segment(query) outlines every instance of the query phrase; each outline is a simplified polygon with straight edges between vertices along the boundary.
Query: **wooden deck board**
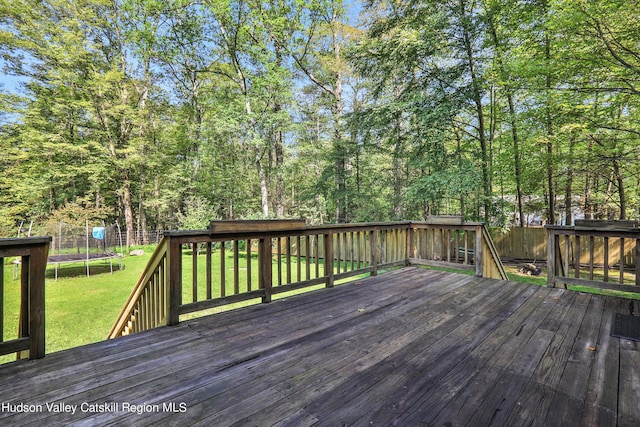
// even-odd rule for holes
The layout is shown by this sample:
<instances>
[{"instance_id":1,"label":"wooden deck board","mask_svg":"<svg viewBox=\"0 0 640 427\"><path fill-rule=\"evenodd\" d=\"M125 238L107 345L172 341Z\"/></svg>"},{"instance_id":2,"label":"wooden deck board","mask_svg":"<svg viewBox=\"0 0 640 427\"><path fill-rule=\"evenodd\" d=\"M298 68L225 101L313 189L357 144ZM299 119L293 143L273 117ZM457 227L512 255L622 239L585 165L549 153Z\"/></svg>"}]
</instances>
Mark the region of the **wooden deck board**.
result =
<instances>
[{"instance_id":1,"label":"wooden deck board","mask_svg":"<svg viewBox=\"0 0 640 427\"><path fill-rule=\"evenodd\" d=\"M144 333L48 355L45 359L0 365L0 403L43 405L42 412L26 413L0 411L0 423L18 425L265 425L291 426L318 425L563 425L581 420L583 425L638 425L640 421L640 351L638 343L609 336L613 313L638 313L638 304L625 300L414 268L407 268L345 285L190 321ZM117 403L119 411L62 413L50 412L44 404L63 402L70 405ZM125 403L159 405L160 409L140 414L122 410ZM184 412L171 412L161 406L171 402Z\"/></svg>"}]
</instances>

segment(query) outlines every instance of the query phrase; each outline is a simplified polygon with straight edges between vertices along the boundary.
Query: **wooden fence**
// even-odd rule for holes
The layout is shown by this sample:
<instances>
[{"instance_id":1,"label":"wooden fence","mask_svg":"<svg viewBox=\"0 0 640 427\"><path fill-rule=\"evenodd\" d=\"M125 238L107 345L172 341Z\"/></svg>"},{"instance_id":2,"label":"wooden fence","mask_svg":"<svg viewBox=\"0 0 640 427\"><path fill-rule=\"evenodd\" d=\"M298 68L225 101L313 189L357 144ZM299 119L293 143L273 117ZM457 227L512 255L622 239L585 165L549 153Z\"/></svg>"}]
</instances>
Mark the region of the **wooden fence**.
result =
<instances>
[{"instance_id":1,"label":"wooden fence","mask_svg":"<svg viewBox=\"0 0 640 427\"><path fill-rule=\"evenodd\" d=\"M528 260L547 261L547 230L543 227L529 227L523 228L515 227L504 233L493 231L492 236L496 249L503 260ZM594 239L593 246L594 263L602 267L605 263L605 242L603 238L599 237ZM573 264L573 257L580 253L580 263L585 264L589 263L590 241L583 239L580 243L580 251L572 251L569 255ZM622 250L625 265L631 266L635 265L634 243L627 239ZM609 239L608 255L611 259L620 260L620 253L621 247L615 239Z\"/></svg>"},{"instance_id":2,"label":"wooden fence","mask_svg":"<svg viewBox=\"0 0 640 427\"><path fill-rule=\"evenodd\" d=\"M51 237L30 237L15 239L0 239L0 355L17 353L19 358L27 357L34 359L44 357L45 353L45 275L49 246L51 241ZM5 259L15 261L20 271L19 278L20 289L18 330L15 337L5 337L5 288L4 277Z\"/></svg>"},{"instance_id":3,"label":"wooden fence","mask_svg":"<svg viewBox=\"0 0 640 427\"><path fill-rule=\"evenodd\" d=\"M275 294L320 285L331 288L336 281L364 274L376 275L383 269L417 264L451 266L475 271L475 275L506 280L506 274L488 234L482 223L435 224L424 222L410 222L351 224L324 226L306 226L304 220L283 221L213 221L209 230L195 231L167 232L109 334L111 338L160 326L178 324L181 315L239 302L252 300L269 302ZM185 256L190 258L190 262L182 263Z\"/></svg>"}]
</instances>

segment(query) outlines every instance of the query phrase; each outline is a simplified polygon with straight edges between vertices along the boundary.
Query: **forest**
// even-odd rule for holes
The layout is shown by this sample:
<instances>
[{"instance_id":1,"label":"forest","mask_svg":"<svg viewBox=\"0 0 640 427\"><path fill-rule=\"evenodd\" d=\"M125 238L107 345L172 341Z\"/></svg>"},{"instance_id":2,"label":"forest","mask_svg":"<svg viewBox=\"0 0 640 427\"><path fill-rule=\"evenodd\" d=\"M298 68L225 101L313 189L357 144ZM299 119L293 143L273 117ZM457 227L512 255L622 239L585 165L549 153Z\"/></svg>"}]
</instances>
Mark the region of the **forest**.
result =
<instances>
[{"instance_id":1,"label":"forest","mask_svg":"<svg viewBox=\"0 0 640 427\"><path fill-rule=\"evenodd\" d=\"M419 220L429 215L454 214L500 227L571 223L576 216L599 219L637 219L640 214L640 6L637 0L290 0L0 0L0 134L2 179L0 183L0 237L14 236L21 221L93 220L118 221L131 237L139 230L204 228L212 219L305 218L312 223Z\"/></svg>"}]
</instances>

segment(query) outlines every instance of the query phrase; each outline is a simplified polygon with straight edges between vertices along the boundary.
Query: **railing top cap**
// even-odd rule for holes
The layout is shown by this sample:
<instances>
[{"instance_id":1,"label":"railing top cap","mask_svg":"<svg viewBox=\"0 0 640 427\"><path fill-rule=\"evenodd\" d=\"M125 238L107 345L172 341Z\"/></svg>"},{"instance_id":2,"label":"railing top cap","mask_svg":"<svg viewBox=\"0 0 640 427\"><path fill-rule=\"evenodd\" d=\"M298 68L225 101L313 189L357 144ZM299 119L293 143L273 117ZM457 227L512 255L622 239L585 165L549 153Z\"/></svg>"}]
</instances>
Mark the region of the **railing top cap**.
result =
<instances>
[{"instance_id":1,"label":"railing top cap","mask_svg":"<svg viewBox=\"0 0 640 427\"><path fill-rule=\"evenodd\" d=\"M583 231L606 232L640 233L640 229L638 227L638 221L616 220L575 220L575 226L545 225L545 228L552 230L566 230Z\"/></svg>"},{"instance_id":2,"label":"railing top cap","mask_svg":"<svg viewBox=\"0 0 640 427\"><path fill-rule=\"evenodd\" d=\"M181 230L165 231L164 236L181 237L212 235L266 235L274 233L318 232L336 230L348 230L401 227L423 226L444 227L460 227L465 228L483 226L483 222L461 222L456 218L451 217L451 220L441 217L437 219L433 218L427 221L409 221L331 224L307 225L304 220L246 220L212 221L208 230Z\"/></svg>"},{"instance_id":3,"label":"railing top cap","mask_svg":"<svg viewBox=\"0 0 640 427\"><path fill-rule=\"evenodd\" d=\"M40 236L36 237L12 238L0 238L0 247L15 246L29 246L46 244L50 243L52 239L51 236Z\"/></svg>"}]
</instances>

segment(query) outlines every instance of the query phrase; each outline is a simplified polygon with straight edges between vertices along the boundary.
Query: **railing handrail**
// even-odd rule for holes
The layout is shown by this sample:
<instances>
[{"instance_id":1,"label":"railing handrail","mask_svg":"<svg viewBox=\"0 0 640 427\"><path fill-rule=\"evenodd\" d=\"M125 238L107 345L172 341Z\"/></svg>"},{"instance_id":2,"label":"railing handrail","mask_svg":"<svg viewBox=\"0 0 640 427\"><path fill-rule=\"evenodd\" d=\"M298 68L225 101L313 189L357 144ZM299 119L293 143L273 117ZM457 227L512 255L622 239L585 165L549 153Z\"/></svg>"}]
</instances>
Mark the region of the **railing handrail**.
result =
<instances>
[{"instance_id":1,"label":"railing handrail","mask_svg":"<svg viewBox=\"0 0 640 427\"><path fill-rule=\"evenodd\" d=\"M115 338L121 334L129 320L130 315L135 306L136 301L144 291L148 282L165 257L169 246L169 240L165 235L161 240L152 255L126 302L118 317L116 322L109 333L109 338Z\"/></svg>"},{"instance_id":2,"label":"railing handrail","mask_svg":"<svg viewBox=\"0 0 640 427\"><path fill-rule=\"evenodd\" d=\"M453 250L457 263L459 249L451 244L452 236L464 236L464 263L467 263L468 232L475 236L469 248L476 265L460 266L475 270L478 276L488 275L506 280L506 274L487 230L482 222L463 222L448 218L441 223L436 220L338 224L305 225L302 219L271 223L267 220L214 222L208 230L165 231L162 246L157 249L127 302L109 337L119 336L132 318L137 300L144 294L152 276L167 256L166 271L162 277L166 287L166 325L178 324L180 315L252 298L262 298L263 302L270 302L272 294L319 284L332 288L334 281L364 273L377 274L379 268L410 265L453 264L447 260ZM207 295L211 293L210 267L212 243L234 242L230 250L234 252L234 290L228 294L218 287L219 295L201 300L193 297L193 301L182 303L183 284L181 250L182 245L190 245L194 248L193 261L192 296L197 294L197 259L196 244L207 244ZM252 290L250 277L245 290L239 291L237 280L238 244L242 241L258 243L258 288ZM428 256L429 249L422 247L428 239L432 240L432 250L444 251L443 239L448 239L446 261L442 258L421 258L436 261L422 262L418 253ZM315 277L309 276L309 258L314 258ZM306 281L301 278L301 256L306 264ZM296 281L290 281L293 267L297 268ZM319 276L319 259L324 260L322 270L325 275ZM280 281L281 268L288 275L285 282ZM277 271L272 269L272 257L276 257ZM226 284L223 265L219 278ZM220 249L221 262L224 262L224 245ZM309 253L310 242L316 243ZM440 230L437 235L429 229ZM284 243L284 250L280 245L281 238ZM277 284L271 286L277 276Z\"/></svg>"}]
</instances>

